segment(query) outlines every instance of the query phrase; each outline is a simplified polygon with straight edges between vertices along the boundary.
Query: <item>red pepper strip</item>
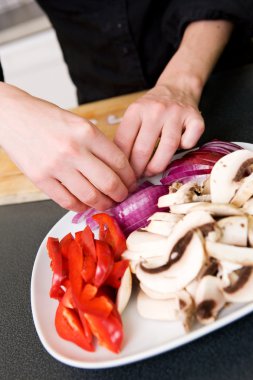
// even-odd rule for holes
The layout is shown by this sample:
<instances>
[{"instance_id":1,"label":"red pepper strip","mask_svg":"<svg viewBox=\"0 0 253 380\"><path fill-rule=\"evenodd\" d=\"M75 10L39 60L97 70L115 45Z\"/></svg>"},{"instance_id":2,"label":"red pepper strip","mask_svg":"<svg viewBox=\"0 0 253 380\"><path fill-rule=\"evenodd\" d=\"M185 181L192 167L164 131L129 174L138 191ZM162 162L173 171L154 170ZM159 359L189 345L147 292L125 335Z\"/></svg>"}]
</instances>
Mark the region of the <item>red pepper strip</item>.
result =
<instances>
[{"instance_id":1,"label":"red pepper strip","mask_svg":"<svg viewBox=\"0 0 253 380\"><path fill-rule=\"evenodd\" d=\"M99 239L105 241L112 247L115 257L116 260L120 259L121 255L126 249L126 240L124 235L115 219L109 215L105 213L100 213L92 216L92 217L99 225Z\"/></svg>"},{"instance_id":2,"label":"red pepper strip","mask_svg":"<svg viewBox=\"0 0 253 380\"><path fill-rule=\"evenodd\" d=\"M105 284L117 289L119 288L121 284L121 280L125 272L129 265L129 261L127 260L120 260L122 261L115 262L113 268L106 281Z\"/></svg>"},{"instance_id":3,"label":"red pepper strip","mask_svg":"<svg viewBox=\"0 0 253 380\"><path fill-rule=\"evenodd\" d=\"M89 226L86 226L84 230L77 234L76 233L76 238L83 249L84 259L83 264L82 275L85 281L85 282L89 282L92 283L95 275L96 267L96 260L97 260L94 236Z\"/></svg>"},{"instance_id":4,"label":"red pepper strip","mask_svg":"<svg viewBox=\"0 0 253 380\"><path fill-rule=\"evenodd\" d=\"M99 287L105 282L111 271L113 267L114 263L114 256L112 251L109 245L105 242L98 240L95 241L95 242L97 258L97 265L95 275L93 282L95 286Z\"/></svg>"},{"instance_id":5,"label":"red pepper strip","mask_svg":"<svg viewBox=\"0 0 253 380\"><path fill-rule=\"evenodd\" d=\"M72 289L73 295L74 300L77 306L81 311L104 317L109 315L111 311L113 306L111 301L107 297L103 296L99 297L95 297L97 291L96 287L90 284L85 284L85 283L81 274L83 266L83 254L81 246L74 240L71 244L69 248L69 277Z\"/></svg>"},{"instance_id":6,"label":"red pepper strip","mask_svg":"<svg viewBox=\"0 0 253 380\"><path fill-rule=\"evenodd\" d=\"M92 342L93 339L93 335L89 324L85 316L85 313L84 313L79 310L78 311L79 315L84 331L84 333L88 341Z\"/></svg>"},{"instance_id":7,"label":"red pepper strip","mask_svg":"<svg viewBox=\"0 0 253 380\"><path fill-rule=\"evenodd\" d=\"M73 237L71 233L70 233L63 237L63 238L60 242L60 246L62 254L65 258L68 258L68 253L69 247L74 238Z\"/></svg>"},{"instance_id":8,"label":"red pepper strip","mask_svg":"<svg viewBox=\"0 0 253 380\"><path fill-rule=\"evenodd\" d=\"M61 301L64 307L65 307L69 308L74 309L76 306L74 302L71 286L68 286L64 295Z\"/></svg>"},{"instance_id":9,"label":"red pepper strip","mask_svg":"<svg viewBox=\"0 0 253 380\"><path fill-rule=\"evenodd\" d=\"M57 238L49 237L47 241L47 248L49 256L51 260L51 261L50 265L53 272L52 285L50 291L50 297L53 298L60 300L63 296L64 292L61 286L67 275L66 269L63 264L63 259L60 247L59 241Z\"/></svg>"},{"instance_id":10,"label":"red pepper strip","mask_svg":"<svg viewBox=\"0 0 253 380\"><path fill-rule=\"evenodd\" d=\"M98 340L100 345L104 346L111 351L115 353L119 353L122 345L123 337L123 328L120 316L119 315L116 310L115 306L110 314L107 318L103 318L88 314L85 314L87 320L88 320L91 330L93 334Z\"/></svg>"},{"instance_id":11,"label":"red pepper strip","mask_svg":"<svg viewBox=\"0 0 253 380\"><path fill-rule=\"evenodd\" d=\"M55 317L55 325L57 332L61 338L72 342L76 344L82 348L88 351L94 352L95 349L92 343L86 336L84 332L83 327L78 314L74 309L67 308L60 302L57 309Z\"/></svg>"}]
</instances>

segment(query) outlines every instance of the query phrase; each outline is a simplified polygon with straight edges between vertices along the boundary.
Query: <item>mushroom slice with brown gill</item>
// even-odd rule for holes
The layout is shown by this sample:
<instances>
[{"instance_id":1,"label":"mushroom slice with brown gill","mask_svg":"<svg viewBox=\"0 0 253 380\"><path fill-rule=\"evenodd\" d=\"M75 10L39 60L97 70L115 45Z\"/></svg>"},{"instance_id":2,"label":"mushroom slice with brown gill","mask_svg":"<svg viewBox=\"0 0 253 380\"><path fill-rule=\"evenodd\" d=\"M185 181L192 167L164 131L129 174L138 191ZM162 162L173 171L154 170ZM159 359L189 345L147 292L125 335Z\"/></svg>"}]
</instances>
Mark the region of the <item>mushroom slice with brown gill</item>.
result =
<instances>
[{"instance_id":1,"label":"mushroom slice with brown gill","mask_svg":"<svg viewBox=\"0 0 253 380\"><path fill-rule=\"evenodd\" d=\"M219 261L226 261L234 263L243 266L252 266L253 264L253 248L245 247L239 247L227 244L220 243L218 242L206 241L205 245L208 255L215 258Z\"/></svg>"},{"instance_id":2,"label":"mushroom slice with brown gill","mask_svg":"<svg viewBox=\"0 0 253 380\"><path fill-rule=\"evenodd\" d=\"M149 218L148 217L149 224L145 227L141 229L143 230L165 236L169 236L173 229L175 225L182 217L181 215L178 215L167 212L157 212L154 214Z\"/></svg>"},{"instance_id":3,"label":"mushroom slice with brown gill","mask_svg":"<svg viewBox=\"0 0 253 380\"><path fill-rule=\"evenodd\" d=\"M194 305L193 301L191 297L186 291L182 291L176 294L174 298L164 299L155 299L151 298L141 290L140 290L137 297L137 309L139 313L143 318L164 321L177 321L181 322L183 327L185 331L189 331L192 320L193 319Z\"/></svg>"},{"instance_id":4,"label":"mushroom slice with brown gill","mask_svg":"<svg viewBox=\"0 0 253 380\"><path fill-rule=\"evenodd\" d=\"M140 262L145 263L145 266L153 268L155 267L164 265L167 261L167 249L163 251L165 252L158 251L160 250L154 252L148 251L139 251L141 252L127 250L123 252L122 257L124 259L130 260L129 261L129 263L132 274L136 272L136 267Z\"/></svg>"},{"instance_id":5,"label":"mushroom slice with brown gill","mask_svg":"<svg viewBox=\"0 0 253 380\"><path fill-rule=\"evenodd\" d=\"M221 231L221 235L219 241L222 243L239 246L243 246L245 247L247 246L248 238L248 219L246 215L241 215L243 216L232 216L220 219L221 220L217 221L217 225Z\"/></svg>"},{"instance_id":6,"label":"mushroom slice with brown gill","mask_svg":"<svg viewBox=\"0 0 253 380\"><path fill-rule=\"evenodd\" d=\"M241 265L226 261L220 261L218 265L219 269L218 270L217 276L221 281L223 287L225 287L229 286L232 282L236 273L234 272L243 267Z\"/></svg>"},{"instance_id":7,"label":"mushroom slice with brown gill","mask_svg":"<svg viewBox=\"0 0 253 380\"><path fill-rule=\"evenodd\" d=\"M249 302L253 301L253 267L251 266L245 266L240 269L236 271L235 270L236 275L233 282L228 286L224 288L223 289L223 293L226 300L226 301L231 302L239 303L242 302Z\"/></svg>"},{"instance_id":8,"label":"mushroom slice with brown gill","mask_svg":"<svg viewBox=\"0 0 253 380\"><path fill-rule=\"evenodd\" d=\"M216 277L208 275L202 278L199 283L197 287L194 300L195 300L196 312L196 316L198 321L202 324L208 324L212 322L216 319L219 312L223 307L226 302L221 288L220 280Z\"/></svg>"},{"instance_id":9,"label":"mushroom slice with brown gill","mask_svg":"<svg viewBox=\"0 0 253 380\"><path fill-rule=\"evenodd\" d=\"M199 190L199 186L195 183L191 181L190 181L179 187L179 189L175 192L169 193L159 197L158 202L158 207L169 207L176 204L179 204L191 202L194 195L196 195L196 190L200 191Z\"/></svg>"},{"instance_id":10,"label":"mushroom slice with brown gill","mask_svg":"<svg viewBox=\"0 0 253 380\"><path fill-rule=\"evenodd\" d=\"M184 236L179 239L171 249L167 262L163 266L155 268L147 268L141 264L136 266L136 275L140 282L141 282L148 288L156 292L163 290L164 292L171 293L176 292L182 289L195 278L201 269L205 260L205 252L203 244L203 237L198 231L194 232L190 230Z\"/></svg>"},{"instance_id":11,"label":"mushroom slice with brown gill","mask_svg":"<svg viewBox=\"0 0 253 380\"><path fill-rule=\"evenodd\" d=\"M230 203L232 199L235 195L241 184L241 181L250 174L252 170L253 158L253 152L243 149L232 152L226 155L217 161L212 169L210 177L210 185L211 199L213 203Z\"/></svg>"}]
</instances>

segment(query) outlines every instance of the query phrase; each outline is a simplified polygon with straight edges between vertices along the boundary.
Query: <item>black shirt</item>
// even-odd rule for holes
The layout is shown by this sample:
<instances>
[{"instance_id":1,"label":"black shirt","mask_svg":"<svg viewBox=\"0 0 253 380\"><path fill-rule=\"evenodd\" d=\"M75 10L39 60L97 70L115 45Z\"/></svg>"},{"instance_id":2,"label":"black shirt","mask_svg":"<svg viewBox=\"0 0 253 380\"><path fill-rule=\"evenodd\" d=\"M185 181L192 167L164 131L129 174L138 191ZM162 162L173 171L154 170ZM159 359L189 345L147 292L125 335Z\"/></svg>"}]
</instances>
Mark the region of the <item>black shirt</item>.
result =
<instances>
[{"instance_id":1,"label":"black shirt","mask_svg":"<svg viewBox=\"0 0 253 380\"><path fill-rule=\"evenodd\" d=\"M79 102L81 103L132 92L152 87L168 62L179 46L184 31L189 22L205 19L225 19L233 21L236 25L234 34L219 64L219 68L233 66L253 60L253 54L249 47L252 30L253 14L253 0L113 0L37 0L47 14L55 29L72 79L77 88Z\"/></svg>"}]
</instances>

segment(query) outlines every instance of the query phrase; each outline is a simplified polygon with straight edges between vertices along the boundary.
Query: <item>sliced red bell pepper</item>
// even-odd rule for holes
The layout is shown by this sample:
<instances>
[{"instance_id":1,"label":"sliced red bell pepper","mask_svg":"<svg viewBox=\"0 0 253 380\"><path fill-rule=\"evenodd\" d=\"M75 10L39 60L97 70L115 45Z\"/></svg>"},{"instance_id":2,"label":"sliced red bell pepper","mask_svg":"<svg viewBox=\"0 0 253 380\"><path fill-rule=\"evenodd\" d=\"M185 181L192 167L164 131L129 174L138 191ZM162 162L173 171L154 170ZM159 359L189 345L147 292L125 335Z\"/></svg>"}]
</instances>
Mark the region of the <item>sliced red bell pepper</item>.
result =
<instances>
[{"instance_id":1,"label":"sliced red bell pepper","mask_svg":"<svg viewBox=\"0 0 253 380\"><path fill-rule=\"evenodd\" d=\"M74 240L70 245L68 257L69 257L69 276L70 282L72 289L74 301L79 309L84 312L88 312L95 315L104 316L108 316L111 311L113 306L111 300L104 296L96 297L97 288L91 284L86 284L83 279L82 275L83 263L83 254L81 246Z\"/></svg>"},{"instance_id":2,"label":"sliced red bell pepper","mask_svg":"<svg viewBox=\"0 0 253 380\"><path fill-rule=\"evenodd\" d=\"M61 338L72 342L84 349L91 352L95 351L92 341L86 336L80 319L77 311L66 307L60 302L57 309L55 317L55 325L57 332Z\"/></svg>"},{"instance_id":3,"label":"sliced red bell pepper","mask_svg":"<svg viewBox=\"0 0 253 380\"><path fill-rule=\"evenodd\" d=\"M86 226L84 230L79 233L78 236L76 233L76 238L81 246L82 246L84 258L83 264L82 275L85 281L85 282L89 282L92 283L95 275L96 267L96 260L97 262L95 243L94 239L94 235L89 226Z\"/></svg>"},{"instance_id":4,"label":"sliced red bell pepper","mask_svg":"<svg viewBox=\"0 0 253 380\"><path fill-rule=\"evenodd\" d=\"M52 285L50 291L50 297L53 298L60 300L63 296L64 292L61 286L63 282L67 277L67 270L65 266L66 262L63 259L60 247L59 241L57 238L49 237L47 241L47 246L48 254L51 260L51 261L50 265L53 272Z\"/></svg>"},{"instance_id":5,"label":"sliced red bell pepper","mask_svg":"<svg viewBox=\"0 0 253 380\"><path fill-rule=\"evenodd\" d=\"M93 335L89 324L85 316L85 313L81 312L83 311L78 310L79 315L84 331L84 333L88 341L92 342L93 338Z\"/></svg>"},{"instance_id":6,"label":"sliced red bell pepper","mask_svg":"<svg viewBox=\"0 0 253 380\"><path fill-rule=\"evenodd\" d=\"M129 261L127 260L120 260L122 261L115 262L113 268L106 281L105 284L109 285L114 288L117 289L119 288L121 284L121 280L125 272L129 265Z\"/></svg>"},{"instance_id":7,"label":"sliced red bell pepper","mask_svg":"<svg viewBox=\"0 0 253 380\"><path fill-rule=\"evenodd\" d=\"M88 314L85 314L86 318L87 319L93 334L98 340L100 345L104 346L111 351L115 353L119 353L122 345L123 337L123 328L122 324L121 319L117 311L115 305L113 309L108 318L103 318Z\"/></svg>"},{"instance_id":8,"label":"sliced red bell pepper","mask_svg":"<svg viewBox=\"0 0 253 380\"><path fill-rule=\"evenodd\" d=\"M109 215L105 213L99 213L92 216L92 217L99 225L99 239L107 242L112 248L115 256L115 260L119 260L121 256L121 255L126 249L126 240L124 235L115 219Z\"/></svg>"},{"instance_id":9,"label":"sliced red bell pepper","mask_svg":"<svg viewBox=\"0 0 253 380\"><path fill-rule=\"evenodd\" d=\"M64 307L70 308L73 309L76 307L73 297L71 285L66 288L66 291L61 301Z\"/></svg>"},{"instance_id":10,"label":"sliced red bell pepper","mask_svg":"<svg viewBox=\"0 0 253 380\"><path fill-rule=\"evenodd\" d=\"M112 250L109 245L105 242L104 241L96 240L95 242L97 259L97 263L95 275L93 282L95 286L99 287L105 282L111 271L113 267L114 263L114 256Z\"/></svg>"},{"instance_id":11,"label":"sliced red bell pepper","mask_svg":"<svg viewBox=\"0 0 253 380\"><path fill-rule=\"evenodd\" d=\"M68 259L68 253L69 247L74 238L73 237L71 233L69 233L60 240L60 245L61 251L63 256Z\"/></svg>"}]
</instances>

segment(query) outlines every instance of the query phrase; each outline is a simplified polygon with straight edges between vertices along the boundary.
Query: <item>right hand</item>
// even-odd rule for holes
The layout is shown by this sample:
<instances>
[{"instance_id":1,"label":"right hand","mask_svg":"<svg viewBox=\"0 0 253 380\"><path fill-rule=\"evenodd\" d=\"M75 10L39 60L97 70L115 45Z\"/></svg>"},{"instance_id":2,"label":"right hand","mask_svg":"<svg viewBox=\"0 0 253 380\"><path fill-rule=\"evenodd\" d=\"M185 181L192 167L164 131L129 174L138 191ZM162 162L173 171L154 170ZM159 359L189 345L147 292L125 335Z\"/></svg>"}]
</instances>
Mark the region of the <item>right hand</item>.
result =
<instances>
[{"instance_id":1,"label":"right hand","mask_svg":"<svg viewBox=\"0 0 253 380\"><path fill-rule=\"evenodd\" d=\"M112 206L114 202L120 202L126 198L129 190L135 186L135 174L126 157L116 145L105 137L98 129L87 120L47 102L32 96L10 85L0 83L0 143L3 148L20 169L34 184L62 207L74 211L84 211L89 207L93 207L99 210L104 210Z\"/></svg>"}]
</instances>

